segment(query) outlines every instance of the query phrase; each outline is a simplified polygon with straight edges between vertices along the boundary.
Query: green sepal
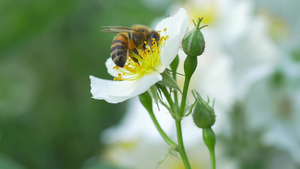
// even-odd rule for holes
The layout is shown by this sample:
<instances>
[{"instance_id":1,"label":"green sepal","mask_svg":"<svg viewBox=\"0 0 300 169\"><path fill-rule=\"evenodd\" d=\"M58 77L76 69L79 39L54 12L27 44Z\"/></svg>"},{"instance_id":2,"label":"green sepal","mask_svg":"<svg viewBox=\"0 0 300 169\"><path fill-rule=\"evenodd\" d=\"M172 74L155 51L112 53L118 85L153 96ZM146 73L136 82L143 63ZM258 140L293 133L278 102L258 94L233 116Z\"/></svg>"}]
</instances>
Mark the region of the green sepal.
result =
<instances>
[{"instance_id":1,"label":"green sepal","mask_svg":"<svg viewBox=\"0 0 300 169\"><path fill-rule=\"evenodd\" d=\"M161 88L163 88L162 84L156 83L155 86L158 92L159 96L158 98L160 103L166 108L167 108L167 109L173 118L175 118L175 113L173 109L171 108L173 107L167 106L169 105L165 103L162 98L162 93L161 93L163 89Z\"/></svg>"},{"instance_id":2,"label":"green sepal","mask_svg":"<svg viewBox=\"0 0 300 169\"><path fill-rule=\"evenodd\" d=\"M145 92L139 95L140 102L141 102L144 107L145 107L148 112L153 112L152 103L152 98L148 91Z\"/></svg>"},{"instance_id":3,"label":"green sepal","mask_svg":"<svg viewBox=\"0 0 300 169\"><path fill-rule=\"evenodd\" d=\"M175 114L170 106L168 106L161 98L159 99L161 104L168 110L172 117L173 118L175 119L176 118Z\"/></svg>"},{"instance_id":4,"label":"green sepal","mask_svg":"<svg viewBox=\"0 0 300 169\"><path fill-rule=\"evenodd\" d=\"M165 86L166 86L170 88L172 88L178 90L180 93L181 91L177 83L168 72L167 70L162 73L161 74L163 78L161 79L163 80L158 83Z\"/></svg>"},{"instance_id":5,"label":"green sepal","mask_svg":"<svg viewBox=\"0 0 300 169\"><path fill-rule=\"evenodd\" d=\"M185 109L184 117L188 117L193 111L195 104L196 106L197 101L196 99L192 105L187 105Z\"/></svg>"},{"instance_id":6,"label":"green sepal","mask_svg":"<svg viewBox=\"0 0 300 169\"><path fill-rule=\"evenodd\" d=\"M172 73L175 74L177 70L179 63L179 57L177 54L175 58L170 65L171 71L172 69Z\"/></svg>"},{"instance_id":7,"label":"green sepal","mask_svg":"<svg viewBox=\"0 0 300 169\"><path fill-rule=\"evenodd\" d=\"M159 104L158 103L161 98L161 93L160 95L159 90L154 84L153 87L152 85L148 91L151 95L153 99L159 110L161 110L159 108Z\"/></svg>"}]
</instances>

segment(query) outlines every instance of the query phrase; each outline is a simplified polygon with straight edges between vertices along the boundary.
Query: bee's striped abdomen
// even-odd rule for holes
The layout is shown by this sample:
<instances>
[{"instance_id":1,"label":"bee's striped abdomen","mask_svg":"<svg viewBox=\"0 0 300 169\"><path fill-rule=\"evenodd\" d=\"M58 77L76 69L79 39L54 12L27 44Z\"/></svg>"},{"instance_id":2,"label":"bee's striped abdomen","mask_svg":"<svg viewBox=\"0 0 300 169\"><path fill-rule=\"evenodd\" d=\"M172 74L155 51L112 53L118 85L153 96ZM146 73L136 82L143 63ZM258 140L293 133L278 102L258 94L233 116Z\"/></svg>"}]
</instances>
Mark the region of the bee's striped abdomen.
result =
<instances>
[{"instance_id":1,"label":"bee's striped abdomen","mask_svg":"<svg viewBox=\"0 0 300 169\"><path fill-rule=\"evenodd\" d=\"M128 34L126 33L119 33L114 39L112 43L111 50L111 57L115 64L120 67L124 67L125 64L127 59L128 49Z\"/></svg>"}]
</instances>

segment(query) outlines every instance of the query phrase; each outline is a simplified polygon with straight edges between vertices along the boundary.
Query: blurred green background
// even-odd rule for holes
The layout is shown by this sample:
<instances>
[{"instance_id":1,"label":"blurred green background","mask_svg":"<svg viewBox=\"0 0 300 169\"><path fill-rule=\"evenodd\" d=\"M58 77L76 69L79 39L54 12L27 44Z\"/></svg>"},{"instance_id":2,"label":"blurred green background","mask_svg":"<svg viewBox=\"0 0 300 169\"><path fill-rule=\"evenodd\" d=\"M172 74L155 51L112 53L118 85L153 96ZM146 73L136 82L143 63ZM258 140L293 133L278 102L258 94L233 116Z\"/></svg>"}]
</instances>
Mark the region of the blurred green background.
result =
<instances>
[{"instance_id":1,"label":"blurred green background","mask_svg":"<svg viewBox=\"0 0 300 169\"><path fill-rule=\"evenodd\" d=\"M137 0L127 0L123 1L117 0L51 0L46 1L36 0L0 0L0 153L0 169L75 169L79 168L100 169L114 169L103 160L98 163L98 159L103 152L105 147L101 141L101 132L110 127L119 123L125 113L126 103L113 105L102 101L91 99L89 75L109 79L113 79L106 71L104 63L109 56L111 42L114 35L101 32L100 26L130 26L137 24L151 25L156 18L166 16L167 10L175 1L168 0L164 1L155 0L157 6ZM261 137L264 131L255 132L247 131L245 110L242 103L236 103L229 118L232 123L232 137L220 136L219 138L227 148L223 155L236 158L244 168L264 168L274 154L280 154L293 162L281 149L263 145L257 138ZM288 79L280 69L273 74L268 79L276 91L280 91ZM299 62L299 35L293 37L291 43L285 43L292 52L295 62ZM287 12L289 6L282 10L282 4L277 1L271 8L290 23L294 21ZM270 1L265 0L255 5L261 8L269 7ZM292 32L299 28L299 23L290 26ZM88 167L93 161L97 161L95 166ZM291 4L291 10L295 8L295 4ZM299 85L299 81L295 81L294 85ZM244 132L250 132L246 137ZM295 168L300 166L295 164Z\"/></svg>"},{"instance_id":2,"label":"blurred green background","mask_svg":"<svg viewBox=\"0 0 300 169\"><path fill-rule=\"evenodd\" d=\"M89 74L104 78L111 78L106 72L104 64L109 55L111 42L114 35L100 32L100 26L111 25L130 26L136 23L149 25L155 17L162 15L165 11L147 8L139 1L130 0L122 1L115 0L105 1L83 0L53 0L49 1L31 0L10 0L0 2L0 92L0 168L14 168L48 169L58 168L71 169L81 168L87 159L101 155L102 146L99 140L101 131L117 123L123 117L125 104L111 105L105 102L91 99Z\"/></svg>"}]
</instances>

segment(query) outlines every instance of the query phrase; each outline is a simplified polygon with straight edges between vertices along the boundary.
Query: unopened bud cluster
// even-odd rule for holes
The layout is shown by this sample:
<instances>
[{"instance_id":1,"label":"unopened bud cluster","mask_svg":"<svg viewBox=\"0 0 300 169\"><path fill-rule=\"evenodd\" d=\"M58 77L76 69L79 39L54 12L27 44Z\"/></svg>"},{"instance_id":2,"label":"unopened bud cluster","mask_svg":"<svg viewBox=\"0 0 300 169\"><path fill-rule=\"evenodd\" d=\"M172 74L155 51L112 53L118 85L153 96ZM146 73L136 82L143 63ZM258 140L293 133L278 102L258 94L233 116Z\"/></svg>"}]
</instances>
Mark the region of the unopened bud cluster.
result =
<instances>
[{"instance_id":1,"label":"unopened bud cluster","mask_svg":"<svg viewBox=\"0 0 300 169\"><path fill-rule=\"evenodd\" d=\"M209 99L208 102L206 102L202 99L198 93L197 93L195 106L194 107L193 114L192 114L194 122L199 128L208 128L214 125L216 117L214 111L214 103L212 107L209 104Z\"/></svg>"}]
</instances>

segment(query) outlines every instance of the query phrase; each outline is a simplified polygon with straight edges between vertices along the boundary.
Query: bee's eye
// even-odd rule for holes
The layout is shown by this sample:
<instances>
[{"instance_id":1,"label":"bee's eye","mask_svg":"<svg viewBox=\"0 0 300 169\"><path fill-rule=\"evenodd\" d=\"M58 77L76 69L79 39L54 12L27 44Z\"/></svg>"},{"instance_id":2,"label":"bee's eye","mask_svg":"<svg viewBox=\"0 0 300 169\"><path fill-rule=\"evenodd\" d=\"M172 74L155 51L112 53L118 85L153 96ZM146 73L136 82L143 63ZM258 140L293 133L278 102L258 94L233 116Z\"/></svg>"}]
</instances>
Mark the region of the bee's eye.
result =
<instances>
[{"instance_id":1,"label":"bee's eye","mask_svg":"<svg viewBox=\"0 0 300 169\"><path fill-rule=\"evenodd\" d=\"M151 44L154 38L157 43L159 39L159 38L158 34L155 32L151 34L150 36L150 40Z\"/></svg>"}]
</instances>

